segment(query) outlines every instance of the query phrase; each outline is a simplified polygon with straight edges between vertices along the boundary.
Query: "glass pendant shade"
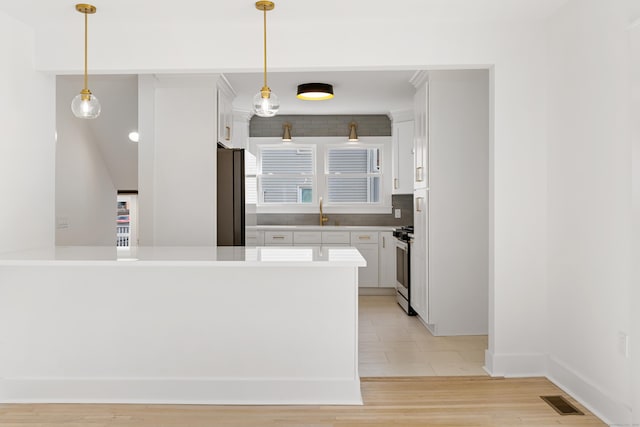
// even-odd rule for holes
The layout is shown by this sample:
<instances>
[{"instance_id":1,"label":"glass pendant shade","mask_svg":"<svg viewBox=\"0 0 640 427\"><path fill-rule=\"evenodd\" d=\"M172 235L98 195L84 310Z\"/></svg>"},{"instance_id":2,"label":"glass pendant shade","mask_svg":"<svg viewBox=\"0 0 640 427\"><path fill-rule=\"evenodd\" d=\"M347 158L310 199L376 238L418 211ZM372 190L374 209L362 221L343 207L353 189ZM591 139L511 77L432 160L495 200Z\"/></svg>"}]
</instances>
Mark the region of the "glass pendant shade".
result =
<instances>
[{"instance_id":1,"label":"glass pendant shade","mask_svg":"<svg viewBox=\"0 0 640 427\"><path fill-rule=\"evenodd\" d=\"M72 99L71 107L73 114L78 118L93 119L99 116L101 110L101 106L97 97L90 93L88 94L80 93Z\"/></svg>"},{"instance_id":2,"label":"glass pendant shade","mask_svg":"<svg viewBox=\"0 0 640 427\"><path fill-rule=\"evenodd\" d=\"M278 98L274 93L270 92L267 97L263 97L263 91L259 91L253 98L253 108L256 114L261 117L272 117L276 115L279 109L280 104Z\"/></svg>"}]
</instances>

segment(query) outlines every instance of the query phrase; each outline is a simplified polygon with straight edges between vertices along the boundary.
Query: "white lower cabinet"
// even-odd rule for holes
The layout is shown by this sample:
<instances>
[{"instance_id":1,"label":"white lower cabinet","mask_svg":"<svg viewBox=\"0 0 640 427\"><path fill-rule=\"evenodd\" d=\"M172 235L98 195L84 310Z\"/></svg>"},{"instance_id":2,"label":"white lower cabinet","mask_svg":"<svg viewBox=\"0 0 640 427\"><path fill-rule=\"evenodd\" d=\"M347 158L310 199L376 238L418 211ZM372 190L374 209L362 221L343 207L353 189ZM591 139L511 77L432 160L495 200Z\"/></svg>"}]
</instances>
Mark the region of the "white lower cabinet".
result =
<instances>
[{"instance_id":1,"label":"white lower cabinet","mask_svg":"<svg viewBox=\"0 0 640 427\"><path fill-rule=\"evenodd\" d=\"M396 266L395 239L391 231L308 231L294 231L273 229L266 231L260 230L255 233L255 244L259 246L274 246L278 245L289 246L351 246L357 248L368 263L366 267L360 267L358 271L358 278L359 287L374 288L395 288Z\"/></svg>"},{"instance_id":2,"label":"white lower cabinet","mask_svg":"<svg viewBox=\"0 0 640 427\"><path fill-rule=\"evenodd\" d=\"M321 232L311 231L294 231L293 234L293 242L294 246L299 245L297 246L304 245L319 245L322 243L321 238Z\"/></svg>"},{"instance_id":3,"label":"white lower cabinet","mask_svg":"<svg viewBox=\"0 0 640 427\"><path fill-rule=\"evenodd\" d=\"M379 287L384 288L394 288L396 280L396 249L395 242L396 240L392 232L379 232L379 252L378 275L378 279Z\"/></svg>"},{"instance_id":4,"label":"white lower cabinet","mask_svg":"<svg viewBox=\"0 0 640 427\"><path fill-rule=\"evenodd\" d=\"M360 267L358 271L358 281L359 287L379 287L378 266L378 258L379 254L378 241L378 231L370 231L368 232L351 232L351 246L356 247L365 259L367 263L366 267Z\"/></svg>"},{"instance_id":5,"label":"white lower cabinet","mask_svg":"<svg viewBox=\"0 0 640 427\"><path fill-rule=\"evenodd\" d=\"M411 258L410 263L411 267L410 276L411 302L412 307L426 323L431 323L429 316L429 295L428 260L428 189L417 189L414 193L414 238L411 244L410 255Z\"/></svg>"},{"instance_id":6,"label":"white lower cabinet","mask_svg":"<svg viewBox=\"0 0 640 427\"><path fill-rule=\"evenodd\" d=\"M293 232L289 231L266 231L264 234L264 243L266 246L271 245L286 245L288 246L293 245Z\"/></svg>"},{"instance_id":7,"label":"white lower cabinet","mask_svg":"<svg viewBox=\"0 0 640 427\"><path fill-rule=\"evenodd\" d=\"M323 230L321 240L323 245L350 245L350 233L347 231L330 231L324 232Z\"/></svg>"}]
</instances>

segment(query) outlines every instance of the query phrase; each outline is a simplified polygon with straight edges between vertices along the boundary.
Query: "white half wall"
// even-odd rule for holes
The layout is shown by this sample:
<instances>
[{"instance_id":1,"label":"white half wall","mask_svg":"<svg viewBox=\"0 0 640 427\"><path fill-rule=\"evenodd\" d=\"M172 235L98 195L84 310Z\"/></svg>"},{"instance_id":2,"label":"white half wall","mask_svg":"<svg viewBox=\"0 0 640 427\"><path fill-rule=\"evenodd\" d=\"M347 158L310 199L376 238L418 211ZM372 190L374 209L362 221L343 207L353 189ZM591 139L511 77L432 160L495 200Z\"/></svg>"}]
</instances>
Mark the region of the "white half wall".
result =
<instances>
[{"instance_id":1,"label":"white half wall","mask_svg":"<svg viewBox=\"0 0 640 427\"><path fill-rule=\"evenodd\" d=\"M98 143L90 130L90 124L85 120L76 118L70 110L70 101L78 91L78 87L73 80L57 79L57 134L55 186L56 224L56 245L69 246L102 246L116 246L117 191L113 184L111 176L99 149Z\"/></svg>"},{"instance_id":2,"label":"white half wall","mask_svg":"<svg viewBox=\"0 0 640 427\"><path fill-rule=\"evenodd\" d=\"M429 77L429 270L430 323L434 323L436 335L486 335L488 331L488 276L489 256L488 252L489 200L489 70L458 70L454 71L430 71Z\"/></svg>"},{"instance_id":3,"label":"white half wall","mask_svg":"<svg viewBox=\"0 0 640 427\"><path fill-rule=\"evenodd\" d=\"M630 78L628 33L630 1L609 2L594 0L573 0L567 2L550 21L548 31L549 62L547 76L549 83L548 122L548 272L548 311L539 314L548 321L547 335L549 359L549 377L611 425L631 425L631 365L621 342L631 334L630 312L632 225L632 172L629 104Z\"/></svg>"},{"instance_id":4,"label":"white half wall","mask_svg":"<svg viewBox=\"0 0 640 427\"><path fill-rule=\"evenodd\" d=\"M176 246L216 246L216 174L217 136L216 119L217 115L216 88L217 75L201 76L155 76L147 75L139 78L139 123L140 131L139 154L139 241L141 245Z\"/></svg>"},{"instance_id":5,"label":"white half wall","mask_svg":"<svg viewBox=\"0 0 640 427\"><path fill-rule=\"evenodd\" d=\"M322 262L297 267L291 262L268 261L263 263L236 261L191 261L188 251L168 250L183 261L82 261L4 262L0 269L0 312L0 342L4 343L0 357L0 403L63 403L286 404L362 404L358 372L358 323L357 264ZM86 249L94 259L104 252Z\"/></svg>"},{"instance_id":6,"label":"white half wall","mask_svg":"<svg viewBox=\"0 0 640 427\"><path fill-rule=\"evenodd\" d=\"M0 252L53 246L54 240L54 179L55 157L55 86L53 77L35 71L34 64L35 35L33 30L0 11L0 133Z\"/></svg>"}]
</instances>

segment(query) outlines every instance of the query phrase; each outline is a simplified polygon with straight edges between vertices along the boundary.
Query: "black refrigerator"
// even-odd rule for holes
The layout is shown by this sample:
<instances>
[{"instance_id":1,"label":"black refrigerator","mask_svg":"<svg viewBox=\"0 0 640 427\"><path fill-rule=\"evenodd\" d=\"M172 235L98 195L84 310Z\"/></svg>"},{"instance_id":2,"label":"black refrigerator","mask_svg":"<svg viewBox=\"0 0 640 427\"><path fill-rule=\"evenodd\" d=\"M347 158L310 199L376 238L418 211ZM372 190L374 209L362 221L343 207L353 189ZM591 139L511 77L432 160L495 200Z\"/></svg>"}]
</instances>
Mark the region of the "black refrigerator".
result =
<instances>
[{"instance_id":1,"label":"black refrigerator","mask_svg":"<svg viewBox=\"0 0 640 427\"><path fill-rule=\"evenodd\" d=\"M243 149L230 149L218 147L217 152L217 246L245 246L245 165Z\"/></svg>"}]
</instances>

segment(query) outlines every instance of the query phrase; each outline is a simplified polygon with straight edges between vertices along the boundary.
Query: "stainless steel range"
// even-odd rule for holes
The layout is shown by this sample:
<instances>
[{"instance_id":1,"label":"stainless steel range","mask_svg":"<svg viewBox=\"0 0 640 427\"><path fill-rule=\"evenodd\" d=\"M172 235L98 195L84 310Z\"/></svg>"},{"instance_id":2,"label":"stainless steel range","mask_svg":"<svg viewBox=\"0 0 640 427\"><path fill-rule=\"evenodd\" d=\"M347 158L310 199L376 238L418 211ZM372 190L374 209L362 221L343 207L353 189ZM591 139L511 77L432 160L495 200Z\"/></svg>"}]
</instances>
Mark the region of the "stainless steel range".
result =
<instances>
[{"instance_id":1,"label":"stainless steel range","mask_svg":"<svg viewBox=\"0 0 640 427\"><path fill-rule=\"evenodd\" d=\"M396 238L396 299L398 303L408 315L417 315L411 306L410 272L410 257L411 243L414 231L413 226L405 226L395 230L393 234Z\"/></svg>"}]
</instances>

